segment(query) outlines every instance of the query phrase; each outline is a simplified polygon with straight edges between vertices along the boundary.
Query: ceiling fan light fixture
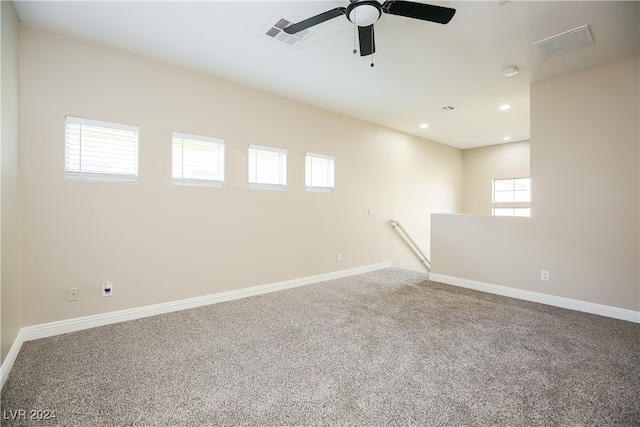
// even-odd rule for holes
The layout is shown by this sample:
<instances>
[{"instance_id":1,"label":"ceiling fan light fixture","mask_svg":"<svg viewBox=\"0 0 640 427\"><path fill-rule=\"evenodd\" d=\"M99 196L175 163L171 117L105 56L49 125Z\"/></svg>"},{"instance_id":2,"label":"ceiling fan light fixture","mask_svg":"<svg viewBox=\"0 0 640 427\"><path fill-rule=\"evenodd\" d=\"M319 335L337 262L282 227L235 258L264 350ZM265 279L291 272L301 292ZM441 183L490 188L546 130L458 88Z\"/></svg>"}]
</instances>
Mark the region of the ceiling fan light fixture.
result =
<instances>
[{"instance_id":1,"label":"ceiling fan light fixture","mask_svg":"<svg viewBox=\"0 0 640 427\"><path fill-rule=\"evenodd\" d=\"M380 3L374 0L364 0L362 1L356 1L350 4L347 10L347 16L349 21L361 27L367 27L373 24L381 17L382 11Z\"/></svg>"}]
</instances>

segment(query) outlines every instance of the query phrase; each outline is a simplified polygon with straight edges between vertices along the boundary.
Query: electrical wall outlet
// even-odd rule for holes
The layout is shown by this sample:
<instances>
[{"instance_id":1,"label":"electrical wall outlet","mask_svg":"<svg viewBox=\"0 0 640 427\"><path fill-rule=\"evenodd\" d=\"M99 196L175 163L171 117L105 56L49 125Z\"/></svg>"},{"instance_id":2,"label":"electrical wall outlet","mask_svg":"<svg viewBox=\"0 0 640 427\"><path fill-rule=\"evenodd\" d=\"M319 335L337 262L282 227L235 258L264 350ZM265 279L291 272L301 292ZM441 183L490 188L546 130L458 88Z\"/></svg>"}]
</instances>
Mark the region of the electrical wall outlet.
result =
<instances>
[{"instance_id":1,"label":"electrical wall outlet","mask_svg":"<svg viewBox=\"0 0 640 427\"><path fill-rule=\"evenodd\" d=\"M78 301L79 299L79 289L77 288L69 288L68 291L68 300L69 302Z\"/></svg>"},{"instance_id":2,"label":"electrical wall outlet","mask_svg":"<svg viewBox=\"0 0 640 427\"><path fill-rule=\"evenodd\" d=\"M340 253L339 252L336 256L336 260L337 262L341 262L342 260L342 254Z\"/></svg>"},{"instance_id":3,"label":"electrical wall outlet","mask_svg":"<svg viewBox=\"0 0 640 427\"><path fill-rule=\"evenodd\" d=\"M103 297L112 296L113 292L113 286L112 282L107 281L102 284L102 295Z\"/></svg>"},{"instance_id":4,"label":"electrical wall outlet","mask_svg":"<svg viewBox=\"0 0 640 427\"><path fill-rule=\"evenodd\" d=\"M368 215L371 216L375 215L375 209L373 208L368 208Z\"/></svg>"},{"instance_id":5,"label":"electrical wall outlet","mask_svg":"<svg viewBox=\"0 0 640 427\"><path fill-rule=\"evenodd\" d=\"M540 279L540 280L545 281L549 281L550 279L550 275L549 271L545 270L541 270Z\"/></svg>"}]
</instances>

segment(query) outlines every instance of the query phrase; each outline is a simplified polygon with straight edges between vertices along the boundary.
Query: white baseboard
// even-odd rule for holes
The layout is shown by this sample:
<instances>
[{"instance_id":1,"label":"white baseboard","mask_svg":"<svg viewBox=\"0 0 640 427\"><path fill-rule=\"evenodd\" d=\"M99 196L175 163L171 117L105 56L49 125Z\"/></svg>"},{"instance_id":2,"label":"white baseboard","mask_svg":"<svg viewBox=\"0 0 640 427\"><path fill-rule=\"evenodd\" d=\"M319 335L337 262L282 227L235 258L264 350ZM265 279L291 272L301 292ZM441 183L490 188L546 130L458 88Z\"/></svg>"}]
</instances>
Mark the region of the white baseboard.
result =
<instances>
[{"instance_id":1,"label":"white baseboard","mask_svg":"<svg viewBox=\"0 0 640 427\"><path fill-rule=\"evenodd\" d=\"M248 297L311 284L355 275L391 267L391 260L378 263L354 268L268 284L170 302L76 318L25 327L21 329L4 361L0 367L0 389L3 387L23 343L28 341L91 328L172 312Z\"/></svg>"},{"instance_id":2,"label":"white baseboard","mask_svg":"<svg viewBox=\"0 0 640 427\"><path fill-rule=\"evenodd\" d=\"M430 273L430 280L433 281L495 294L549 305L603 316L636 323L640 323L640 311L636 311L609 306L551 295L502 286L460 278L434 273Z\"/></svg>"},{"instance_id":3,"label":"white baseboard","mask_svg":"<svg viewBox=\"0 0 640 427\"><path fill-rule=\"evenodd\" d=\"M24 341L24 334L22 328L18 334L11 347L4 361L0 366L0 390L4 385L6 380L12 368Z\"/></svg>"}]
</instances>

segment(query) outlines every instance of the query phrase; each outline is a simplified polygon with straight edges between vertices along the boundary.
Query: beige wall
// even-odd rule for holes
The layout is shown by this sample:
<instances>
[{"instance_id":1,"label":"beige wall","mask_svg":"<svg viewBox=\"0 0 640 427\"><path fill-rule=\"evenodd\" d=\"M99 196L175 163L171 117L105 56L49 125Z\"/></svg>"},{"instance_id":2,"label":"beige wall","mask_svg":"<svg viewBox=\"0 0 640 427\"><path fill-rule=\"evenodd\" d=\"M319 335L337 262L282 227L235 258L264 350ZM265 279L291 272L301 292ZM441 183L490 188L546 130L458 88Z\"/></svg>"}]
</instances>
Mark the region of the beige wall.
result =
<instances>
[{"instance_id":1,"label":"beige wall","mask_svg":"<svg viewBox=\"0 0 640 427\"><path fill-rule=\"evenodd\" d=\"M0 169L0 242L0 246L1 358L4 361L22 325L22 311L20 279L20 231L18 154L19 150L19 119L18 115L19 99L18 85L19 77L19 21L12 2L2 1L0 10L1 18L1 87L0 114L1 118L0 155L1 162Z\"/></svg>"},{"instance_id":2,"label":"beige wall","mask_svg":"<svg viewBox=\"0 0 640 427\"><path fill-rule=\"evenodd\" d=\"M533 190L531 218L507 218L458 215L436 215L432 216L431 245L433 271L439 274L527 290L633 310L640 309L639 240L639 158L640 132L638 124L640 113L638 93L640 73L638 57L621 61L537 83L531 86L531 173ZM550 282L542 282L539 278L541 269L550 270Z\"/></svg>"},{"instance_id":3,"label":"beige wall","mask_svg":"<svg viewBox=\"0 0 640 427\"><path fill-rule=\"evenodd\" d=\"M21 34L21 106L24 326L164 302L335 271L391 260L397 266L420 270L424 268L387 222L396 215L427 250L431 212L457 212L461 205L462 158L460 150L189 71L74 39L23 26ZM64 180L64 115L72 115L140 126L139 182L135 184L76 182ZM170 137L172 130L221 138L226 141L226 181L224 189L172 186ZM288 191L247 190L247 147L250 142L289 149ZM304 192L304 156L305 150L336 156L336 193L330 194ZM114 283L114 297L100 298L99 286L107 279ZM67 303L67 288L80 288L80 302ZM343 262L336 263L337 252L343 253ZM367 208L375 208L376 215L369 217Z\"/></svg>"},{"instance_id":4,"label":"beige wall","mask_svg":"<svg viewBox=\"0 0 640 427\"><path fill-rule=\"evenodd\" d=\"M530 176L530 141L523 141L463 150L463 197L462 214L492 215L492 184L495 179L521 178Z\"/></svg>"}]
</instances>

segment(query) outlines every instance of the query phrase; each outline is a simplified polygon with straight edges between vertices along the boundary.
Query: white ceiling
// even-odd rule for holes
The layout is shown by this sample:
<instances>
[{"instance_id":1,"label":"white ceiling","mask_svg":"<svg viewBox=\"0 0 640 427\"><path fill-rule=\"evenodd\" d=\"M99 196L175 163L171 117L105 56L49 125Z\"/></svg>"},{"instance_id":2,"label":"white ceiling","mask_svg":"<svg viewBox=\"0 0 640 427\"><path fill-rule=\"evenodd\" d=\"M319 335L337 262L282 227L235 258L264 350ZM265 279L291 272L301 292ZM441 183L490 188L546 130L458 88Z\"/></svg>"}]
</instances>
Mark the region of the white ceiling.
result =
<instances>
[{"instance_id":1,"label":"white ceiling","mask_svg":"<svg viewBox=\"0 0 640 427\"><path fill-rule=\"evenodd\" d=\"M78 37L215 76L463 149L501 143L504 136L511 136L512 141L529 140L529 89L530 83L638 54L640 41L640 1L582 1L420 1L455 8L456 14L448 26L385 14L375 23L376 53L372 56L376 67L370 68L371 57L353 56L354 26L343 15L313 27L313 34L293 48L266 37L265 32L281 15L296 22L330 9L349 4L345 1L167 1L109 2L86 1L61 2L15 1L17 12L23 23ZM532 43L588 23L594 40L593 45L545 59ZM503 78L503 67L516 65L520 71L515 77ZM505 103L513 105L509 111L499 111L498 107ZM442 111L441 106L454 106L454 111ZM418 128L423 121L430 125L427 129Z\"/></svg>"}]
</instances>

